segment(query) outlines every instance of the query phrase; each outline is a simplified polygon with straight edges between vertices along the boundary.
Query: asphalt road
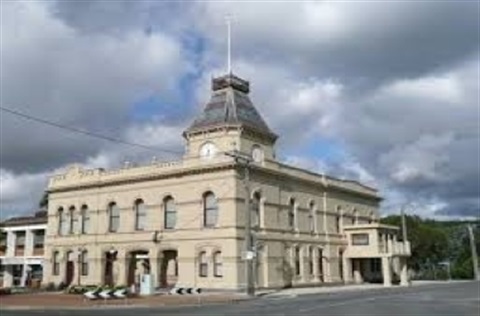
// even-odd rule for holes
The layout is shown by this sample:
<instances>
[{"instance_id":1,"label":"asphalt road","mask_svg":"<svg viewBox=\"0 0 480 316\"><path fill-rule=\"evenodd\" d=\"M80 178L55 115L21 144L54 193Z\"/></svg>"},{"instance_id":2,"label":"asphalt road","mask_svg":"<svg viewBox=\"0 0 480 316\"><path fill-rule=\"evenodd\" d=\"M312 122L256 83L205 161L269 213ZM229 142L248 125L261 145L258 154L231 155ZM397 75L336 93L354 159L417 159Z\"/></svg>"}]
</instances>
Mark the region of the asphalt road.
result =
<instances>
[{"instance_id":1,"label":"asphalt road","mask_svg":"<svg viewBox=\"0 0 480 316\"><path fill-rule=\"evenodd\" d=\"M101 308L85 310L52 311L54 310L40 311L25 310L11 311L4 310L0 312L0 316L21 315L46 315L91 316L98 315L105 316L112 315L116 316L185 315L321 315L367 315L371 316L398 315L451 315L458 316L469 315L476 316L480 315L480 282L466 282L462 283L451 283L419 286L408 288L392 288L362 291L307 295L292 297L266 297L230 304L188 307L107 309Z\"/></svg>"}]
</instances>

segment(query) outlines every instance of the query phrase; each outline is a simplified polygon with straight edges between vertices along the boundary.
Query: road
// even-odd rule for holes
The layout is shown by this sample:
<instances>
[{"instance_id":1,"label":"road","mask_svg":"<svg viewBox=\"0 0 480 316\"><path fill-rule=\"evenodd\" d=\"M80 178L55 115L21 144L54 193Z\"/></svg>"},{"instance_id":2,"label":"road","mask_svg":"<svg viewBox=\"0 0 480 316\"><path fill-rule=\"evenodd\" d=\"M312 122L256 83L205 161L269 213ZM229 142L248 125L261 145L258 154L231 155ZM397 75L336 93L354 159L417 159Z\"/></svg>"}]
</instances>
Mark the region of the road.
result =
<instances>
[{"instance_id":1,"label":"road","mask_svg":"<svg viewBox=\"0 0 480 316\"><path fill-rule=\"evenodd\" d=\"M47 315L90 316L94 315L105 316L111 315L118 316L125 316L134 314L138 316L179 315L263 315L356 315L382 316L387 315L396 316L419 315L469 315L476 316L480 315L480 282L462 282L419 286L408 288L391 288L363 291L305 295L296 297L266 297L230 304L201 306L158 308L120 308L112 309L96 308L95 310L33 311L22 310L14 311L5 310L0 312L1 316L24 315Z\"/></svg>"}]
</instances>

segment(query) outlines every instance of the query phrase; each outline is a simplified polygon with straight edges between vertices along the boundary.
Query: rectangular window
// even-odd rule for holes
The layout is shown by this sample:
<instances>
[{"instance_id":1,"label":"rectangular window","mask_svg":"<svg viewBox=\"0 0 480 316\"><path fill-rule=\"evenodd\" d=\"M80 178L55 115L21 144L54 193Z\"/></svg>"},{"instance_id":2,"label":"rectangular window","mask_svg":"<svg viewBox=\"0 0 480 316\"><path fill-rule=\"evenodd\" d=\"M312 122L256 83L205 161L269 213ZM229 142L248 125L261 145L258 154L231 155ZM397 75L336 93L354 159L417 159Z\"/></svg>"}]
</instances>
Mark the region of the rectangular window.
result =
<instances>
[{"instance_id":1,"label":"rectangular window","mask_svg":"<svg viewBox=\"0 0 480 316\"><path fill-rule=\"evenodd\" d=\"M362 246L369 245L369 235L365 233L361 233L363 234L353 234L351 235L352 241L351 239L352 245L358 246Z\"/></svg>"},{"instance_id":2,"label":"rectangular window","mask_svg":"<svg viewBox=\"0 0 480 316\"><path fill-rule=\"evenodd\" d=\"M42 248L44 245L45 233L46 232L42 230L38 230L33 233L33 238L34 248Z\"/></svg>"},{"instance_id":3,"label":"rectangular window","mask_svg":"<svg viewBox=\"0 0 480 316\"><path fill-rule=\"evenodd\" d=\"M24 232L17 232L16 235L16 246L21 248L25 247L25 239L26 233Z\"/></svg>"}]
</instances>

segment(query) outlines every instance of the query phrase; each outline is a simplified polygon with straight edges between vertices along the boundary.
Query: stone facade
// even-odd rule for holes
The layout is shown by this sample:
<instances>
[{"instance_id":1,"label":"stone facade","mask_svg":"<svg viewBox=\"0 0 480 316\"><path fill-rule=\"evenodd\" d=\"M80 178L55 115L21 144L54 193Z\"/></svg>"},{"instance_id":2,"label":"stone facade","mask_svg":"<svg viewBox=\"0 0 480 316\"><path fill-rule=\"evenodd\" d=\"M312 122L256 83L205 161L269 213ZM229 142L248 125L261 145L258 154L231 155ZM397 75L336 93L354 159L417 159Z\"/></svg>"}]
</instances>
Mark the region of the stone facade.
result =
<instances>
[{"instance_id":1,"label":"stone facade","mask_svg":"<svg viewBox=\"0 0 480 316\"><path fill-rule=\"evenodd\" d=\"M340 180L283 164L275 159L275 135L264 126L257 128L251 114L241 117L240 113L253 113L248 102L239 103L235 85L228 85L228 74L220 86L213 81L213 89L226 89L226 97L218 101L214 96L202 118L185 131L186 151L182 160L170 162L154 162L141 166L126 166L117 170L87 169L74 165L63 174L52 176L48 187L49 197L45 274L44 282L76 284L105 284L130 285L137 282L140 269L153 275L155 286L192 286L206 288L240 289L245 287L244 250L244 234L247 194L244 184L245 167L224 153L234 150L254 157L249 167L253 236L256 251L255 264L255 277L257 288L269 288L345 281L341 255L349 245L342 226L350 224L372 224L378 220L378 205L381 199L375 190L353 181ZM223 120L222 113L229 113Z\"/></svg>"}]
</instances>

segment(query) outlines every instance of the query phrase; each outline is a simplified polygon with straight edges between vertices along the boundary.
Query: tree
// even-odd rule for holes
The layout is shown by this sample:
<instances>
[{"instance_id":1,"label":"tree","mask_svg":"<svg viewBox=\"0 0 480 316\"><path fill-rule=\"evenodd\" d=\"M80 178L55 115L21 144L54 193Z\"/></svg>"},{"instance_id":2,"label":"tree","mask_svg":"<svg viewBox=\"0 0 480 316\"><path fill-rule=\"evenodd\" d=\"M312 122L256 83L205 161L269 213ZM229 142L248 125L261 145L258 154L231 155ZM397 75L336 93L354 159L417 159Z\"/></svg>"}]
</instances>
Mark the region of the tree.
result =
<instances>
[{"instance_id":1,"label":"tree","mask_svg":"<svg viewBox=\"0 0 480 316\"><path fill-rule=\"evenodd\" d=\"M46 191L45 190L39 202L39 208L43 210L47 210L48 208L48 192Z\"/></svg>"},{"instance_id":2,"label":"tree","mask_svg":"<svg viewBox=\"0 0 480 316\"><path fill-rule=\"evenodd\" d=\"M418 216L410 216L406 215L406 221L408 234L408 238L411 243L412 255L409 260L409 267L419 274L427 277L431 277L436 274L435 271L440 268L440 263L445 262L449 262L451 266L451 273L453 278L473 278L472 260L466 226L470 222L460 221L438 221L430 219L423 219ZM397 215L392 215L382 219L382 223L401 227L401 217ZM480 222L474 222L475 230L477 253L480 253Z\"/></svg>"}]
</instances>

